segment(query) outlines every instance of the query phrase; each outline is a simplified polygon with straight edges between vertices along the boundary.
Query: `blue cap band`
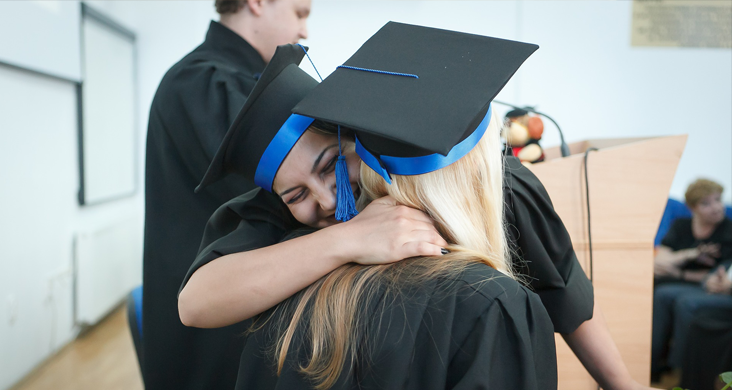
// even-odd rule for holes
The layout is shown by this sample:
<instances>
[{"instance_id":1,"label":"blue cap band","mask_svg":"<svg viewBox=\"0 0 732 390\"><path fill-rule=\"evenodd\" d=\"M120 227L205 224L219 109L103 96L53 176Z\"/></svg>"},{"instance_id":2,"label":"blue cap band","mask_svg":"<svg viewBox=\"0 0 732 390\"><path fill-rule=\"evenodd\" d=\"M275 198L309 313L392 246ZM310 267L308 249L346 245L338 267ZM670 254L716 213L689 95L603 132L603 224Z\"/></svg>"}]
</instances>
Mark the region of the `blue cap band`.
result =
<instances>
[{"instance_id":1,"label":"blue cap band","mask_svg":"<svg viewBox=\"0 0 732 390\"><path fill-rule=\"evenodd\" d=\"M305 131L315 119L296 114L292 114L285 122L267 147L261 157L255 173L254 180L255 184L272 193L272 184L275 176L279 168L283 161Z\"/></svg>"},{"instance_id":2,"label":"blue cap band","mask_svg":"<svg viewBox=\"0 0 732 390\"><path fill-rule=\"evenodd\" d=\"M437 153L424 156L414 157L396 157L383 155L378 158L364 148L356 136L356 151L364 163L381 176L391 185L391 180L389 174L404 175L417 175L432 172L445 167L455 162L469 153L479 142L486 130L490 122L492 113L492 104L488 110L484 118L472 134L453 147L446 156Z\"/></svg>"}]
</instances>

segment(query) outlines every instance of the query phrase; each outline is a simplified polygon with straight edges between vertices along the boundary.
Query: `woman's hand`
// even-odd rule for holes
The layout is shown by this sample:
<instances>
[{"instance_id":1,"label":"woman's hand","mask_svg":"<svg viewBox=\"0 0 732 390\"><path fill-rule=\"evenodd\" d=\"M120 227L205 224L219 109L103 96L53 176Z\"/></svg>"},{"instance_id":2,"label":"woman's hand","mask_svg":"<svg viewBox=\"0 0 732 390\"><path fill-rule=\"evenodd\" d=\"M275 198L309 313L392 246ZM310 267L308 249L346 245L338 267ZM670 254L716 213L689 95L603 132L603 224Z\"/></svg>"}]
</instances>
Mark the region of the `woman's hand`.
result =
<instances>
[{"instance_id":1,"label":"woman's hand","mask_svg":"<svg viewBox=\"0 0 732 390\"><path fill-rule=\"evenodd\" d=\"M695 260L698 263L709 267L713 267L716 263L716 259L720 257L720 244L716 243L708 243L706 244L700 244L697 248L699 253Z\"/></svg>"},{"instance_id":2,"label":"woman's hand","mask_svg":"<svg viewBox=\"0 0 732 390\"><path fill-rule=\"evenodd\" d=\"M340 266L353 261L363 264L384 264L416 256L439 256L447 243L437 232L430 218L418 210L399 205L391 198L387 197L376 200L352 220L271 246L223 256L204 265L195 272L181 292L178 300L179 312L182 323L188 326L207 328L227 326L244 320L271 308Z\"/></svg>"},{"instance_id":3,"label":"woman's hand","mask_svg":"<svg viewBox=\"0 0 732 390\"><path fill-rule=\"evenodd\" d=\"M654 276L659 277L664 277L668 276L676 278L681 278L681 265L687 261L698 257L700 253L699 248L694 248L672 251L670 248L663 246L658 247L656 256L654 260Z\"/></svg>"},{"instance_id":4,"label":"woman's hand","mask_svg":"<svg viewBox=\"0 0 732 390\"><path fill-rule=\"evenodd\" d=\"M654 262L654 276L659 277L666 277L681 278L682 272L680 268L676 265L665 262Z\"/></svg>"},{"instance_id":5,"label":"woman's hand","mask_svg":"<svg viewBox=\"0 0 732 390\"><path fill-rule=\"evenodd\" d=\"M732 291L732 282L729 278L727 272L723 266L719 266L705 281L704 286L706 291L712 294L730 294Z\"/></svg>"},{"instance_id":6,"label":"woman's hand","mask_svg":"<svg viewBox=\"0 0 732 390\"><path fill-rule=\"evenodd\" d=\"M330 227L326 229L338 230L338 242L343 243L348 246L348 253L347 257L350 261L366 265L385 264L416 256L440 256L442 249L449 244L440 236L431 219L424 212L402 205L398 205L394 199L388 196L373 201L366 208L350 221Z\"/></svg>"}]
</instances>

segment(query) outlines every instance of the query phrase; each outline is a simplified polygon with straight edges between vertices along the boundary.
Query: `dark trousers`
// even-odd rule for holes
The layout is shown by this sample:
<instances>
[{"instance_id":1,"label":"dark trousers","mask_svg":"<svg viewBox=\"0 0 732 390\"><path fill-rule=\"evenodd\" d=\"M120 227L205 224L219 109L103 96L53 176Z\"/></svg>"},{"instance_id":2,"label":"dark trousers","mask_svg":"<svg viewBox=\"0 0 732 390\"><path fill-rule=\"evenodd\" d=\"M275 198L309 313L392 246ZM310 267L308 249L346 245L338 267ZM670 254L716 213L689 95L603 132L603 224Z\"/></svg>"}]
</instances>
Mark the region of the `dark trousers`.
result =
<instances>
[{"instance_id":1,"label":"dark trousers","mask_svg":"<svg viewBox=\"0 0 732 390\"><path fill-rule=\"evenodd\" d=\"M712 308L700 308L691 324L681 362L682 372L680 386L685 389L704 390L712 390L723 386L718 375L724 372L732 371L732 296L726 296L728 304L723 308L718 307Z\"/></svg>"},{"instance_id":2,"label":"dark trousers","mask_svg":"<svg viewBox=\"0 0 732 390\"><path fill-rule=\"evenodd\" d=\"M652 373L659 373L665 365L676 369L680 367L685 344L690 326L697 312L702 309L708 308L712 309L732 306L732 300L729 296L721 295L707 294L699 284L677 283L668 283L657 286L654 290L652 337Z\"/></svg>"}]
</instances>

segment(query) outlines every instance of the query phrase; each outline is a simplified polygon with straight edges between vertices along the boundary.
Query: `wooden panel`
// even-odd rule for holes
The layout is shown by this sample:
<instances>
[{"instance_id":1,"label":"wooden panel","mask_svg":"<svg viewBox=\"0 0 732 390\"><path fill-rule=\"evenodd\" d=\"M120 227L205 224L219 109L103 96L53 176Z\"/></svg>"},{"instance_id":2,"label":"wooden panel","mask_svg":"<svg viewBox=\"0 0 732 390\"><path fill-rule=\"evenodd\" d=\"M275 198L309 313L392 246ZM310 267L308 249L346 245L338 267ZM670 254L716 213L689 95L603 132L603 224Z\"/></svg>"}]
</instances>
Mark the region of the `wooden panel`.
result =
<instances>
[{"instance_id":1,"label":"wooden panel","mask_svg":"<svg viewBox=\"0 0 732 390\"><path fill-rule=\"evenodd\" d=\"M530 167L547 189L555 208L568 230L580 263L588 275L592 272L596 302L603 312L611 334L632 377L640 383L648 385L650 381L650 358L653 278L653 241L668 196L668 192L686 141L686 135L670 137L581 141L570 145L573 155L566 158L557 158L559 152L550 150L547 161ZM588 390L596 388L596 384L560 336L557 340L559 388L563 390ZM588 164L593 257L590 268L586 197L584 175L584 150L590 147L598 147L600 151L590 152Z\"/></svg>"}]
</instances>

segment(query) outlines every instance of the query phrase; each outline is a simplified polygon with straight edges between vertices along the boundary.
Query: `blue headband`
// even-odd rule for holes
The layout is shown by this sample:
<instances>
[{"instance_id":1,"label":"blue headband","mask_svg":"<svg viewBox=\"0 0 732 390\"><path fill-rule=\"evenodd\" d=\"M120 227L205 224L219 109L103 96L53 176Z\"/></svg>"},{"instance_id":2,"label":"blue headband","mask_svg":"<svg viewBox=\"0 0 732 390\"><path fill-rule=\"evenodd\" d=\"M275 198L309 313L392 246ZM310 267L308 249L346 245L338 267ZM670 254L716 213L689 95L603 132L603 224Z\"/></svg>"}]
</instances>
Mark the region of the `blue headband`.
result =
<instances>
[{"instance_id":1,"label":"blue headband","mask_svg":"<svg viewBox=\"0 0 732 390\"><path fill-rule=\"evenodd\" d=\"M382 155L378 158L364 148L356 136L356 152L361 158L364 163L385 179L388 184L391 184L390 174L403 175L417 175L432 172L445 167L457 161L469 153L479 142L486 130L490 122L492 110L492 106L490 106L484 118L472 134L453 147L446 156L436 153L424 156L414 157L398 157Z\"/></svg>"},{"instance_id":2,"label":"blue headband","mask_svg":"<svg viewBox=\"0 0 732 390\"><path fill-rule=\"evenodd\" d=\"M255 184L272 193L272 184L281 164L291 150L314 119L296 114L291 114L278 131L265 150L261 157L255 172L254 180Z\"/></svg>"}]
</instances>

